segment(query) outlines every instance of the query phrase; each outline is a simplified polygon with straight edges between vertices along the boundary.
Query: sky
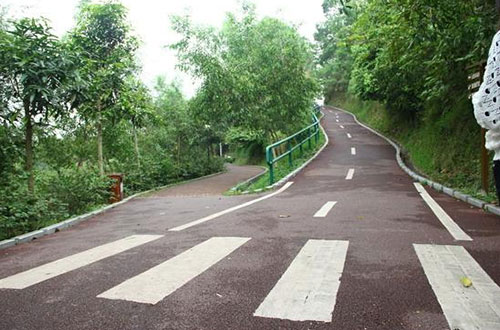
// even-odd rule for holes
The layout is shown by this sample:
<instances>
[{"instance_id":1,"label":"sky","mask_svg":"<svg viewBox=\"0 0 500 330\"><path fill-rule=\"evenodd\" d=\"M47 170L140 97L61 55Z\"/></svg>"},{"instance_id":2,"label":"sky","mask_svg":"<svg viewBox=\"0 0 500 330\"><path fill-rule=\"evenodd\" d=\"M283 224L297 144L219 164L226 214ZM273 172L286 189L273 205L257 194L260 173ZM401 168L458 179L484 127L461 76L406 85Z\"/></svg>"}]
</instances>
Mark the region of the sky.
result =
<instances>
[{"instance_id":1,"label":"sky","mask_svg":"<svg viewBox=\"0 0 500 330\"><path fill-rule=\"evenodd\" d=\"M181 83L184 94L188 97L193 96L198 85L196 80L176 69L177 60L174 51L170 50L166 46L177 41L179 37L170 27L169 15L181 15L189 13L194 23L219 27L221 26L227 12L237 12L241 6L241 1L236 0L123 0L121 1L129 10L129 20L134 30L134 34L140 38L142 42L138 55L142 68L141 78L148 86L152 87L156 76L163 75L169 80L178 79ZM321 5L324 0L253 0L257 8L258 17L270 16L279 18L287 22L298 26L299 32L313 42L313 36L317 23L321 22L324 18ZM8 17L42 16L50 20L54 33L60 36L73 27L74 23L74 17L78 0L0 0L0 5L8 8Z\"/></svg>"}]
</instances>

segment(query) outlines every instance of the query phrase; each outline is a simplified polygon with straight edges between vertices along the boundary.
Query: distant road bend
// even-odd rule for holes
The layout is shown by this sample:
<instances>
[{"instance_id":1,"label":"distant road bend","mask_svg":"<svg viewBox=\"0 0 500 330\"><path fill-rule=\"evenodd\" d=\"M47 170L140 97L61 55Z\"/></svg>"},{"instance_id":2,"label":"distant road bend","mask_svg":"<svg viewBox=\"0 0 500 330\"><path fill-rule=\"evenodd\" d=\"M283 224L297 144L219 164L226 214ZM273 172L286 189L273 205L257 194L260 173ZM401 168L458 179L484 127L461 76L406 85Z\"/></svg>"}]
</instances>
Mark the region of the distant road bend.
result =
<instances>
[{"instance_id":1,"label":"distant road bend","mask_svg":"<svg viewBox=\"0 0 500 330\"><path fill-rule=\"evenodd\" d=\"M397 165L394 149L382 139L357 124L351 115L334 108L324 108L323 125L331 141L326 149L288 185L267 194L226 197L208 189L218 184L217 176L133 200L67 230L0 251L0 329L349 329L481 329L500 330L500 223L498 218L412 181ZM202 188L210 192L195 193Z\"/></svg>"}]
</instances>

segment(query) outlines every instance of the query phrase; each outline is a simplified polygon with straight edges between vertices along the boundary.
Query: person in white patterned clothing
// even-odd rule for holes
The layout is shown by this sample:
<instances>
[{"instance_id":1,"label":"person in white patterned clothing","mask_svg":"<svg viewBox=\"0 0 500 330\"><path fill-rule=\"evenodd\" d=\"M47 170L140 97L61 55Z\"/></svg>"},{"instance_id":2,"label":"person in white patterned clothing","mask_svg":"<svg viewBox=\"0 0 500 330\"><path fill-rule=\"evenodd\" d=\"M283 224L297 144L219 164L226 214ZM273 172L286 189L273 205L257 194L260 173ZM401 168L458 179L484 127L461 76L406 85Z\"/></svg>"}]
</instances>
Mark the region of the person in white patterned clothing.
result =
<instances>
[{"instance_id":1,"label":"person in white patterned clothing","mask_svg":"<svg viewBox=\"0 0 500 330\"><path fill-rule=\"evenodd\" d=\"M472 100L475 117L479 125L487 130L485 137L485 145L486 149L494 151L494 163L493 168L497 197L500 204L500 30L494 36L488 55L488 58L482 84L477 92L473 95ZM500 2L497 0L497 12L500 8Z\"/></svg>"}]
</instances>

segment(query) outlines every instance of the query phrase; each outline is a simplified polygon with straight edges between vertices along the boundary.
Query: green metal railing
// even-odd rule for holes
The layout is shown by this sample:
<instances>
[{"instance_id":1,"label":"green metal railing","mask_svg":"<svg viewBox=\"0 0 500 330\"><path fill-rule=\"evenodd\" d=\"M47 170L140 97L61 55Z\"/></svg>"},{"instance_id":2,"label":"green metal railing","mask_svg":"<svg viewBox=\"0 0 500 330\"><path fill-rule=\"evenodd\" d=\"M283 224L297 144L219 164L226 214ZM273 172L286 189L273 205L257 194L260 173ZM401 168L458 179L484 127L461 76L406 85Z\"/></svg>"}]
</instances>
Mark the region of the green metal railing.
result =
<instances>
[{"instance_id":1,"label":"green metal railing","mask_svg":"<svg viewBox=\"0 0 500 330\"><path fill-rule=\"evenodd\" d=\"M319 128L319 120L317 115L321 112L317 110L312 115L313 119L313 123L305 128L296 133L266 147L266 161L269 167L269 177L270 185L274 184L274 164L283 158L288 156L288 163L291 168L293 165L293 151L299 149L301 156L303 153L303 144L308 143L309 148L312 148L312 140L317 144L319 140L320 129ZM286 151L276 157L274 157L273 149L282 148L281 146L286 144Z\"/></svg>"}]
</instances>

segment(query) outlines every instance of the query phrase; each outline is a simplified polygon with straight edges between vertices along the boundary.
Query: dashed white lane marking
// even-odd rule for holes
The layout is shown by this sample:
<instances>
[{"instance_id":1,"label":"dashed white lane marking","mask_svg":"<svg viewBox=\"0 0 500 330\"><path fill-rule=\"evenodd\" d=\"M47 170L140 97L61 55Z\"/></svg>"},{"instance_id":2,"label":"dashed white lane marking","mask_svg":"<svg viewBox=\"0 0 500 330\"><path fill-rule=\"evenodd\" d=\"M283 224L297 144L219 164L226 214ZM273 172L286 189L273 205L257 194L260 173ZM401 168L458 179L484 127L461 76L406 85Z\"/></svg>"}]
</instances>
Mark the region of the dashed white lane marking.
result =
<instances>
[{"instance_id":1,"label":"dashed white lane marking","mask_svg":"<svg viewBox=\"0 0 500 330\"><path fill-rule=\"evenodd\" d=\"M338 202L336 201L329 201L323 205L314 215L313 217L326 217L326 216L329 212L335 205Z\"/></svg>"},{"instance_id":2,"label":"dashed white lane marking","mask_svg":"<svg viewBox=\"0 0 500 330\"><path fill-rule=\"evenodd\" d=\"M472 241L472 238L461 229L453 220L439 205L428 193L420 183L414 183L417 190L420 194L423 199L431 209L436 216L453 237L455 240L459 240Z\"/></svg>"},{"instance_id":3,"label":"dashed white lane marking","mask_svg":"<svg viewBox=\"0 0 500 330\"><path fill-rule=\"evenodd\" d=\"M347 180L351 180L353 177L355 170L351 168L352 169L349 169L345 179Z\"/></svg>"},{"instance_id":4,"label":"dashed white lane marking","mask_svg":"<svg viewBox=\"0 0 500 330\"><path fill-rule=\"evenodd\" d=\"M163 237L163 235L133 235L128 237L106 244L63 258L8 277L0 280L0 288L19 289L23 289L33 285L98 261L157 239Z\"/></svg>"},{"instance_id":5,"label":"dashed white lane marking","mask_svg":"<svg viewBox=\"0 0 500 330\"><path fill-rule=\"evenodd\" d=\"M253 200L247 202L230 208L216 213L200 219L169 229L169 231L180 231L194 226L214 219L221 216L234 211L251 205L279 194L285 190L293 184L293 182L287 182L283 187L278 190L274 192Z\"/></svg>"},{"instance_id":6,"label":"dashed white lane marking","mask_svg":"<svg viewBox=\"0 0 500 330\"><path fill-rule=\"evenodd\" d=\"M231 237L213 237L174 257L124 282L97 296L97 297L102 298L124 300L150 304L155 304L194 278L199 275L218 262L242 245L247 242L251 238Z\"/></svg>"},{"instance_id":7,"label":"dashed white lane marking","mask_svg":"<svg viewBox=\"0 0 500 330\"><path fill-rule=\"evenodd\" d=\"M336 118L336 122L339 122L338 118L337 120Z\"/></svg>"},{"instance_id":8,"label":"dashed white lane marking","mask_svg":"<svg viewBox=\"0 0 500 330\"><path fill-rule=\"evenodd\" d=\"M351 148L351 153L352 155L356 155L356 148L352 147Z\"/></svg>"},{"instance_id":9,"label":"dashed white lane marking","mask_svg":"<svg viewBox=\"0 0 500 330\"><path fill-rule=\"evenodd\" d=\"M255 312L255 316L284 319L299 321L319 321L330 322L336 301L336 297L340 284L340 280L343 270L348 247L348 241L320 240L308 240L282 276Z\"/></svg>"},{"instance_id":10,"label":"dashed white lane marking","mask_svg":"<svg viewBox=\"0 0 500 330\"><path fill-rule=\"evenodd\" d=\"M331 113L333 113L333 111L331 110L328 111Z\"/></svg>"},{"instance_id":11,"label":"dashed white lane marking","mask_svg":"<svg viewBox=\"0 0 500 330\"><path fill-rule=\"evenodd\" d=\"M415 250L429 282L440 304L451 329L500 329L500 288L463 247L457 246L414 244ZM469 287L464 287L461 281L465 276L473 284Z\"/></svg>"},{"instance_id":12,"label":"dashed white lane marking","mask_svg":"<svg viewBox=\"0 0 500 330\"><path fill-rule=\"evenodd\" d=\"M346 133L348 138L351 139L352 138L351 134L347 133Z\"/></svg>"},{"instance_id":13,"label":"dashed white lane marking","mask_svg":"<svg viewBox=\"0 0 500 330\"><path fill-rule=\"evenodd\" d=\"M340 128L344 129L344 126L343 125L339 125L340 127Z\"/></svg>"}]
</instances>

